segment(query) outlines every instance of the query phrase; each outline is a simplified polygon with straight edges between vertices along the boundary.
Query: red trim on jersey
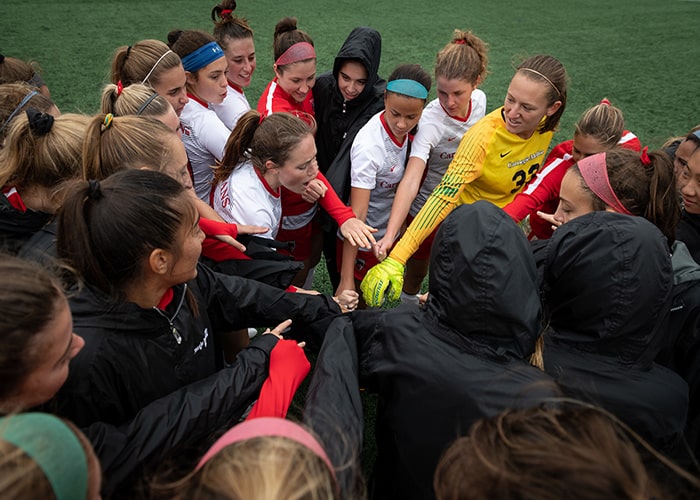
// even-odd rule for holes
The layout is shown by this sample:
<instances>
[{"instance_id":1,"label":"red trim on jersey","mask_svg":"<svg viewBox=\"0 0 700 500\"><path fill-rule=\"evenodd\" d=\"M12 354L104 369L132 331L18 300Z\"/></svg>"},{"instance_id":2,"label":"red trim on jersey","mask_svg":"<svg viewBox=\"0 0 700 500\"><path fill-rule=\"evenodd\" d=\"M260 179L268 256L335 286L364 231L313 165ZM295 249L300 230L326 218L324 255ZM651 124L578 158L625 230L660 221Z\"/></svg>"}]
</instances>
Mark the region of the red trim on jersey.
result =
<instances>
[{"instance_id":1,"label":"red trim on jersey","mask_svg":"<svg viewBox=\"0 0 700 500\"><path fill-rule=\"evenodd\" d=\"M4 193L7 199L14 209L22 212L26 212L27 208L22 199L18 191L13 187L8 190Z\"/></svg>"},{"instance_id":2,"label":"red trim on jersey","mask_svg":"<svg viewBox=\"0 0 700 500\"><path fill-rule=\"evenodd\" d=\"M281 195L281 191L279 188L275 191L271 187L262 174L256 167L252 167L265 188L270 194L276 198L279 198Z\"/></svg>"},{"instance_id":3,"label":"red trim on jersey","mask_svg":"<svg viewBox=\"0 0 700 500\"><path fill-rule=\"evenodd\" d=\"M227 79L228 84L232 89L240 94L243 94L244 92L242 87L234 83L230 80Z\"/></svg>"},{"instance_id":4,"label":"red trim on jersey","mask_svg":"<svg viewBox=\"0 0 700 500\"><path fill-rule=\"evenodd\" d=\"M380 120L383 127L394 144L398 146L398 147L402 147L406 139L406 135L409 135L407 134L405 135L402 141L399 141L394 134L393 134L388 126L384 117L385 111L380 115Z\"/></svg>"},{"instance_id":5,"label":"red trim on jersey","mask_svg":"<svg viewBox=\"0 0 700 500\"><path fill-rule=\"evenodd\" d=\"M460 122L467 122L472 112L472 102L470 98L469 104L469 108L468 108L466 116L464 118L452 115L443 107L441 102L439 100L439 103L444 112L451 118Z\"/></svg>"},{"instance_id":6,"label":"red trim on jersey","mask_svg":"<svg viewBox=\"0 0 700 500\"><path fill-rule=\"evenodd\" d=\"M161 310L165 310L170 303L171 303L174 296L174 292L172 288L168 288L160 300L157 306L156 307Z\"/></svg>"},{"instance_id":7,"label":"red trim on jersey","mask_svg":"<svg viewBox=\"0 0 700 500\"><path fill-rule=\"evenodd\" d=\"M189 99L194 101L198 103L203 106L203 107L208 108L208 103L202 100L193 94L192 94L188 92L187 95Z\"/></svg>"}]
</instances>

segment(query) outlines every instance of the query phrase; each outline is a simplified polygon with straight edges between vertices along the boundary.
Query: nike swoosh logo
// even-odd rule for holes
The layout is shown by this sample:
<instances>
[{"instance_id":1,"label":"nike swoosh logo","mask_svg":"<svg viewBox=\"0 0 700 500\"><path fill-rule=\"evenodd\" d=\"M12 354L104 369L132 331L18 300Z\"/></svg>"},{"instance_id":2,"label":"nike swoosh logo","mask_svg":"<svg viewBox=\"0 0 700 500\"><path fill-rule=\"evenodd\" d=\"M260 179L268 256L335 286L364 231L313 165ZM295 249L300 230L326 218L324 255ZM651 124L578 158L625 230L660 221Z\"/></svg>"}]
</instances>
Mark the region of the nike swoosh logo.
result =
<instances>
[{"instance_id":1,"label":"nike swoosh logo","mask_svg":"<svg viewBox=\"0 0 700 500\"><path fill-rule=\"evenodd\" d=\"M502 158L503 158L512 152L510 151L509 151L505 153L501 153L500 156Z\"/></svg>"}]
</instances>

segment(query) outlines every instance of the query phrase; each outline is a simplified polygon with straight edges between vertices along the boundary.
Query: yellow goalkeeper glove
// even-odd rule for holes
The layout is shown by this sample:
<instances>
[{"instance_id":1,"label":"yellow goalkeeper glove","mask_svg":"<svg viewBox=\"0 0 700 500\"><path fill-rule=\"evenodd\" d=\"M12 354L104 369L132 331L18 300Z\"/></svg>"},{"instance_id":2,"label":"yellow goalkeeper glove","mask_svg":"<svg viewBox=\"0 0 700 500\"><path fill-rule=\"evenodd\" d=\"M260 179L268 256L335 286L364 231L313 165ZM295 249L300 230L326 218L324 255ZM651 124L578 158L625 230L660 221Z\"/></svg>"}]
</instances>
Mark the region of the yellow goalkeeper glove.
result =
<instances>
[{"instance_id":1,"label":"yellow goalkeeper glove","mask_svg":"<svg viewBox=\"0 0 700 500\"><path fill-rule=\"evenodd\" d=\"M363 280L360 287L365 301L368 305L374 307L381 306L384 301L385 293L389 300L395 301L399 299L403 286L405 266L389 256L381 262L370 269Z\"/></svg>"}]
</instances>

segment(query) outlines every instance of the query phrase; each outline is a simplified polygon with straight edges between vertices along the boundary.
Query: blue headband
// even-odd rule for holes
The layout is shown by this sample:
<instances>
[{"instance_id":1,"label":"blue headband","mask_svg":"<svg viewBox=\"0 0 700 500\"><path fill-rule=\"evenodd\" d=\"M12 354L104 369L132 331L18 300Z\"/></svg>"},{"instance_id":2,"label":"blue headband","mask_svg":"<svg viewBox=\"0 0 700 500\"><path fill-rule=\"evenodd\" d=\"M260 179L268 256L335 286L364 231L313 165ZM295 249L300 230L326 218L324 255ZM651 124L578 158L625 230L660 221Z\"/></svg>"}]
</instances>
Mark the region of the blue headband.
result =
<instances>
[{"instance_id":1,"label":"blue headband","mask_svg":"<svg viewBox=\"0 0 700 500\"><path fill-rule=\"evenodd\" d=\"M428 90L421 84L415 80L405 79L399 79L397 80L393 80L387 83L386 88L389 91L415 98L420 99L426 99L428 96Z\"/></svg>"},{"instance_id":2,"label":"blue headband","mask_svg":"<svg viewBox=\"0 0 700 500\"><path fill-rule=\"evenodd\" d=\"M182 58L182 63L185 70L189 72L195 72L214 61L224 57L224 53L221 47L214 41L213 41L206 44Z\"/></svg>"},{"instance_id":3,"label":"blue headband","mask_svg":"<svg viewBox=\"0 0 700 500\"><path fill-rule=\"evenodd\" d=\"M0 438L20 449L40 467L50 484L57 500L73 500L86 498L88 489L88 466L85 452L76 434L62 421L53 415L42 413L24 413L0 418Z\"/></svg>"}]
</instances>

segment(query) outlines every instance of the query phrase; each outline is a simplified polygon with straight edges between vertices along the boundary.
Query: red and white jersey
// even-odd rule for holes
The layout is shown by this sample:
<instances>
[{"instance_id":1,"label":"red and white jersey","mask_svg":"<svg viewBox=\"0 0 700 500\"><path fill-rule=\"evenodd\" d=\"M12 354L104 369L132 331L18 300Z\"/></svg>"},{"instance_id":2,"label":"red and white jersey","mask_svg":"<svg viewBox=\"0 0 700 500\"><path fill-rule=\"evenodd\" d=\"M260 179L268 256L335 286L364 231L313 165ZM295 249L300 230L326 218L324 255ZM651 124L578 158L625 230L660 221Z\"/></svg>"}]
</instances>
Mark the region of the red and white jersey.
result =
<instances>
[{"instance_id":1,"label":"red and white jersey","mask_svg":"<svg viewBox=\"0 0 700 500\"><path fill-rule=\"evenodd\" d=\"M485 116L486 108L486 97L483 91L476 89L472 92L469 110L465 118L452 117L446 112L437 98L429 103L424 110L418 125L418 130L412 143L410 156L419 158L427 163L427 173L419 191L410 209L410 214L415 216L422 207L430 194L443 177L458 147L463 135L480 119Z\"/></svg>"},{"instance_id":2,"label":"red and white jersey","mask_svg":"<svg viewBox=\"0 0 700 500\"><path fill-rule=\"evenodd\" d=\"M232 130L241 116L251 109L250 105L246 97L242 88L234 84L229 81L227 92L227 96L221 104L209 104L210 109L214 110L216 114L226 127Z\"/></svg>"},{"instance_id":3,"label":"red and white jersey","mask_svg":"<svg viewBox=\"0 0 700 500\"><path fill-rule=\"evenodd\" d=\"M249 160L236 167L228 178L217 185L214 190L212 204L213 208L226 222L247 225L255 225L270 228L266 233L257 236L274 239L278 231L282 215L282 208L279 190L273 190Z\"/></svg>"},{"instance_id":4,"label":"red and white jersey","mask_svg":"<svg viewBox=\"0 0 700 500\"><path fill-rule=\"evenodd\" d=\"M189 100L182 112L180 118L182 133L182 140L185 146L194 179L194 188L198 197L206 202L209 200L213 175L213 168L223 156L226 142L231 131L218 117L214 111L204 102L188 93Z\"/></svg>"},{"instance_id":5,"label":"red and white jersey","mask_svg":"<svg viewBox=\"0 0 700 500\"><path fill-rule=\"evenodd\" d=\"M360 130L356 136L351 149L351 187L371 190L366 220L367 224L379 230L373 236L378 240L384 237L397 187L403 176L405 168L408 143L409 139L406 135L400 144L390 131L384 119L384 110L371 118Z\"/></svg>"},{"instance_id":6,"label":"red and white jersey","mask_svg":"<svg viewBox=\"0 0 700 500\"><path fill-rule=\"evenodd\" d=\"M550 224L539 217L535 212L554 213L558 205L561 182L566 172L574 163L572 155L573 147L573 139L561 143L554 147L549 154L543 167L524 189L511 203L503 208L517 223L530 214L531 237L546 239L551 237L553 231ZM617 145L636 151L641 151L641 144L636 135L626 129Z\"/></svg>"},{"instance_id":7,"label":"red and white jersey","mask_svg":"<svg viewBox=\"0 0 700 500\"><path fill-rule=\"evenodd\" d=\"M325 195L316 202L310 203L304 200L301 195L282 187L282 227L287 230L297 230L311 223L317 211L319 204L334 219L339 226L354 216L352 209L344 204L340 199L325 176L319 171L316 178L322 182L327 188Z\"/></svg>"},{"instance_id":8,"label":"red and white jersey","mask_svg":"<svg viewBox=\"0 0 700 500\"><path fill-rule=\"evenodd\" d=\"M257 111L264 117L274 112L288 112L303 119L309 124L309 116L314 117L313 94L310 90L303 102L299 103L295 100L279 86L275 77L267 86L260 98L257 105Z\"/></svg>"}]
</instances>

